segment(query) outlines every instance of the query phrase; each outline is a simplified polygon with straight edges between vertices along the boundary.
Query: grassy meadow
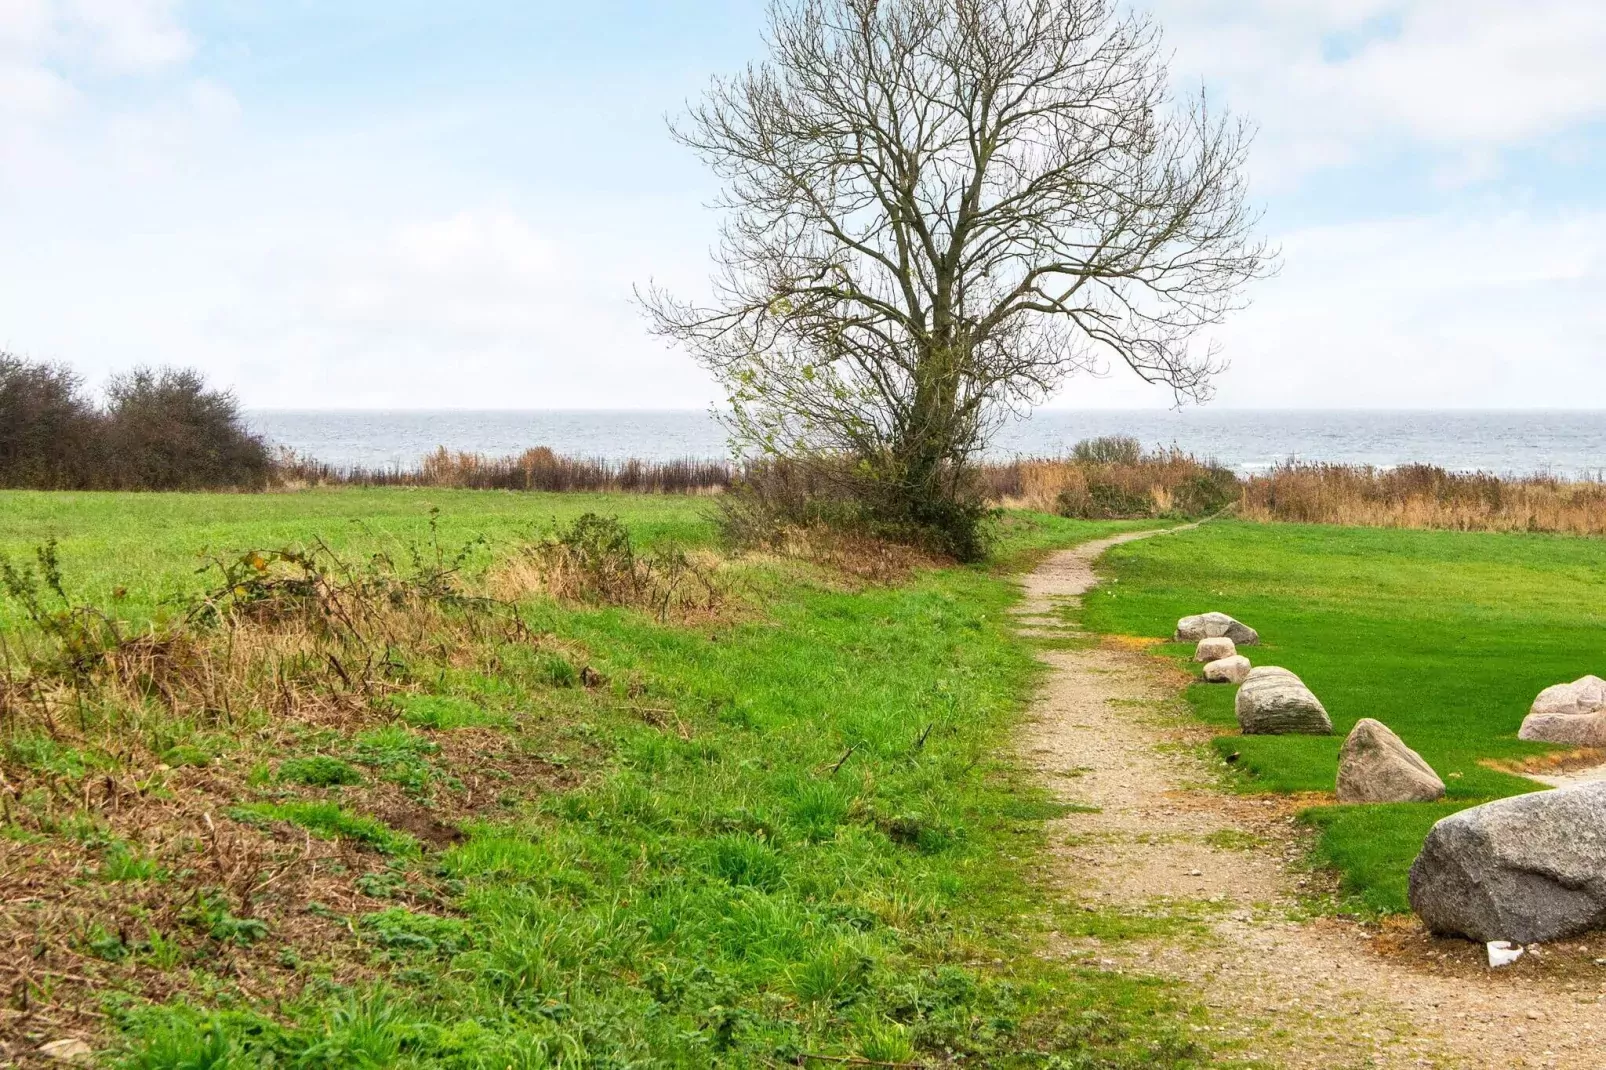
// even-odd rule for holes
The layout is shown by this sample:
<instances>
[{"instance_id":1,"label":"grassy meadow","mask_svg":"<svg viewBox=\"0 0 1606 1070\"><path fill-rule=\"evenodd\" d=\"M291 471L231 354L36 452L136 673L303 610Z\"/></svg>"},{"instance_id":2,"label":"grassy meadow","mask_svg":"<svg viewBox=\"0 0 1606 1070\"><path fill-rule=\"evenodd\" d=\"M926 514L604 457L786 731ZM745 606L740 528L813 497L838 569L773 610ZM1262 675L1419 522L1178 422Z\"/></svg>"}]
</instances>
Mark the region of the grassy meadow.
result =
<instances>
[{"instance_id":1,"label":"grassy meadow","mask_svg":"<svg viewBox=\"0 0 1606 1070\"><path fill-rule=\"evenodd\" d=\"M1259 629L1263 645L1245 651L1255 663L1287 666L1307 682L1332 714L1333 737L1237 735L1232 686L1194 685L1187 696L1200 717L1223 730L1215 745L1223 755L1233 754L1250 790L1329 793L1334 789L1338 748L1356 720L1369 715L1392 727L1440 773L1448 787L1444 804L1317 806L1305 815L1321 831L1320 854L1343 873L1346 888L1373 910L1406 911L1406 872L1431 824L1452 811L1481 801L1537 789L1535 783L1491 767L1491 763L1517 763L1562 749L1515 739L1517 730L1536 693L1547 685L1603 670L1600 637L1606 621L1606 542L1565 536L1218 522L1187 533L1116 547L1105 560L1108 580L1087 599L1083 622L1099 632L1169 637L1179 616L1209 610L1223 610ZM1186 662L1193 649L1179 645L1159 648Z\"/></svg>"},{"instance_id":2,"label":"grassy meadow","mask_svg":"<svg viewBox=\"0 0 1606 1070\"><path fill-rule=\"evenodd\" d=\"M1155 981L1046 961L1032 953L1044 925L1027 866L1056 807L1013 766L1007 740L1039 668L1004 616L1016 590L995 568L923 568L879 586L804 559L763 557L706 564L724 599L666 621L633 606L560 601L497 576L541 525L592 511L621 517L640 546L712 547L701 503L683 498L343 490L255 496L0 493L0 551L20 565L43 540L56 538L68 598L100 607L156 638L119 648L107 663L41 659L32 685L0 695L0 768L6 787L0 839L0 1036L11 1055L64 1035L93 1036L107 1063L144 1070L273 1066L665 1067L955 1063L1004 1067L1191 1067L1208 1062L1195 1015ZM181 600L217 581L196 573L204 558L317 540L354 559L381 552L401 562L371 606L355 586L296 617L244 596L277 565L246 574L225 627L175 633ZM1000 554L1014 560L1125 526L1036 517L1011 520ZM1 629L15 680L22 650L51 651L11 603ZM432 509L444 551L486 536L453 577L429 570Z\"/></svg>"}]
</instances>

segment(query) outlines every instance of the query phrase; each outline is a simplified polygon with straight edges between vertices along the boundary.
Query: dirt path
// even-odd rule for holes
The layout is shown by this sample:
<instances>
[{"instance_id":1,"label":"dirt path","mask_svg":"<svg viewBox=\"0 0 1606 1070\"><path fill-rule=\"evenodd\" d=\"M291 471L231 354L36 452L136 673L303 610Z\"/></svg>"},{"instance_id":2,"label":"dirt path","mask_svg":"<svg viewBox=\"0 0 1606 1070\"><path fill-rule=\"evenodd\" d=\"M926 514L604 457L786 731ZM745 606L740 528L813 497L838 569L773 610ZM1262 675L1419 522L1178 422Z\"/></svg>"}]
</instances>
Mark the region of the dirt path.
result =
<instances>
[{"instance_id":1,"label":"dirt path","mask_svg":"<svg viewBox=\"0 0 1606 1070\"><path fill-rule=\"evenodd\" d=\"M1133 644L1083 638L1042 653L1052 670L1021 741L1028 760L1074 812L1054 823L1044 878L1058 894L1085 907L1098 926L1062 925L1049 953L1184 982L1211 1011L1212 1038L1230 1058L1287 1067L1547 1067L1596 1070L1606 1066L1606 990L1605 941L1547 949L1497 973L1487 970L1478 945L1428 937L1407 920L1382 928L1308 916L1299 907L1302 891L1320 891L1320 881L1291 866L1303 853L1288 799L1231 794L1213 787L1217 773L1199 745L1210 733L1188 716L1177 697L1187 678ZM1078 639L1063 615L1096 582L1091 564L1106 548L1143 535L1125 535L1060 553L1024 579L1026 598L1018 611L1023 632L1048 639ZM1108 933L1112 919L1143 935L1114 940Z\"/></svg>"}]
</instances>

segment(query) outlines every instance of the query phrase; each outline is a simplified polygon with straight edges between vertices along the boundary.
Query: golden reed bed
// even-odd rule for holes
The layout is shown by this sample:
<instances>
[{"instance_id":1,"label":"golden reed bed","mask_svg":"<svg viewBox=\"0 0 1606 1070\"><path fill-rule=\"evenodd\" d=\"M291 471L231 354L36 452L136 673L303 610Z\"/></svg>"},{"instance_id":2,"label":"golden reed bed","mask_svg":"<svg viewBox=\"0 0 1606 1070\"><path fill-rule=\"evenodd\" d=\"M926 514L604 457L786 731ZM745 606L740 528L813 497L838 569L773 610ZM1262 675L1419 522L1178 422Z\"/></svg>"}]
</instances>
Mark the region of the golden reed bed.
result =
<instances>
[{"instance_id":1,"label":"golden reed bed","mask_svg":"<svg viewBox=\"0 0 1606 1070\"><path fill-rule=\"evenodd\" d=\"M1474 531L1527 531L1590 535L1606 533L1606 482L1567 481L1545 476L1503 478L1485 473L1453 473L1428 465L1408 465L1393 469L1316 464L1282 466L1244 482L1238 513L1249 520Z\"/></svg>"}]
</instances>

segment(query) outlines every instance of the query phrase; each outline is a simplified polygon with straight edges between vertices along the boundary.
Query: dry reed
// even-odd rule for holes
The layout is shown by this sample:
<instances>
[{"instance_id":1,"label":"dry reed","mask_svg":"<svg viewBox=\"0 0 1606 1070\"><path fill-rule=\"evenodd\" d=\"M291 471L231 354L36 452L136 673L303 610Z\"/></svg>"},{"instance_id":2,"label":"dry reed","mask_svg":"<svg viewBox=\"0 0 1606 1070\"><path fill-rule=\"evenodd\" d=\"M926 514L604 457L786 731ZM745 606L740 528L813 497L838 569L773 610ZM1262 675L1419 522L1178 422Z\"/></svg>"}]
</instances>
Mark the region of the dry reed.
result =
<instances>
[{"instance_id":1,"label":"dry reed","mask_svg":"<svg viewBox=\"0 0 1606 1070\"><path fill-rule=\"evenodd\" d=\"M275 465L276 483L289 488L320 485L399 486L563 492L613 492L679 494L717 493L729 489L737 470L722 460L685 458L663 461L564 457L545 447L535 447L513 456L491 457L479 453L451 451L441 447L410 468L379 469L330 465L284 450Z\"/></svg>"},{"instance_id":2,"label":"dry reed","mask_svg":"<svg viewBox=\"0 0 1606 1070\"><path fill-rule=\"evenodd\" d=\"M1116 439L1080 443L1072 456L1059 458L1022 458L1007 463L982 466L979 474L987 498L1007 508L1024 508L1076 517L1101 519L1204 515L1218 511L1238 498L1237 480L1231 472L1211 462L1203 462L1177 449L1140 453L1135 442Z\"/></svg>"},{"instance_id":3,"label":"dry reed","mask_svg":"<svg viewBox=\"0 0 1606 1070\"><path fill-rule=\"evenodd\" d=\"M1288 464L1246 481L1240 515L1253 520L1383 527L1505 532L1520 531L1591 535L1606 533L1606 484L1590 481L1566 481L1543 475L1507 479L1487 473L1457 473L1426 465L1407 465L1392 469L1324 464Z\"/></svg>"}]
</instances>

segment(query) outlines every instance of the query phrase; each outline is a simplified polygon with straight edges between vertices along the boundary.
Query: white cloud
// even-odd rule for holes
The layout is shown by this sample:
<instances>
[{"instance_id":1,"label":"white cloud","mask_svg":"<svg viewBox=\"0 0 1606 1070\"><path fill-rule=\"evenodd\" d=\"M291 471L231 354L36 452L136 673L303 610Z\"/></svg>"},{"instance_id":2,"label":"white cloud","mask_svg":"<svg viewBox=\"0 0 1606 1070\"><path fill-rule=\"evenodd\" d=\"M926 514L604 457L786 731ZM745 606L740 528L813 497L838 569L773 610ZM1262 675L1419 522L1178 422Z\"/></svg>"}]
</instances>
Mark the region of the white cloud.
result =
<instances>
[{"instance_id":1,"label":"white cloud","mask_svg":"<svg viewBox=\"0 0 1606 1070\"><path fill-rule=\"evenodd\" d=\"M194 49L192 38L176 21L176 0L64 0L57 7L56 27L63 38L87 45L88 54L98 67L111 73L135 73L159 70L189 59Z\"/></svg>"},{"instance_id":2,"label":"white cloud","mask_svg":"<svg viewBox=\"0 0 1606 1070\"><path fill-rule=\"evenodd\" d=\"M1287 236L1287 266L1283 276L1265 285L1254 307L1234 321L1225 333L1235 365L1222 381L1221 401L1233 406L1490 407L1597 407L1606 390L1606 312L1597 296L1606 290L1606 211L1567 217L1493 211L1489 215L1421 216L1310 229Z\"/></svg>"},{"instance_id":3,"label":"white cloud","mask_svg":"<svg viewBox=\"0 0 1606 1070\"><path fill-rule=\"evenodd\" d=\"M1382 148L1381 139L1458 153L1523 145L1606 115L1606 5L1578 0L1396 0L1210 0L1156 0L1155 9L1177 54L1172 71L1182 79L1203 77L1224 89L1230 103L1262 124L1261 161L1267 171L1285 182L1316 168L1349 161Z\"/></svg>"},{"instance_id":4,"label":"white cloud","mask_svg":"<svg viewBox=\"0 0 1606 1070\"><path fill-rule=\"evenodd\" d=\"M15 60L24 59L39 65L59 63L88 66L100 72L111 74L144 73L163 69L187 60L194 51L193 40L177 21L175 0L0 0L0 54Z\"/></svg>"}]
</instances>

